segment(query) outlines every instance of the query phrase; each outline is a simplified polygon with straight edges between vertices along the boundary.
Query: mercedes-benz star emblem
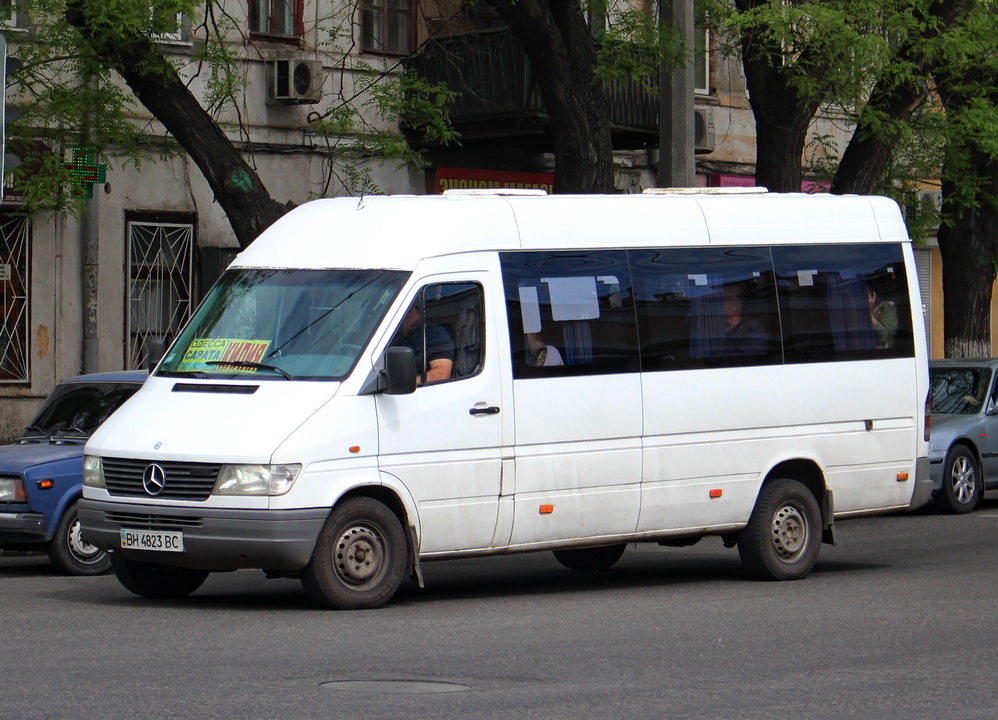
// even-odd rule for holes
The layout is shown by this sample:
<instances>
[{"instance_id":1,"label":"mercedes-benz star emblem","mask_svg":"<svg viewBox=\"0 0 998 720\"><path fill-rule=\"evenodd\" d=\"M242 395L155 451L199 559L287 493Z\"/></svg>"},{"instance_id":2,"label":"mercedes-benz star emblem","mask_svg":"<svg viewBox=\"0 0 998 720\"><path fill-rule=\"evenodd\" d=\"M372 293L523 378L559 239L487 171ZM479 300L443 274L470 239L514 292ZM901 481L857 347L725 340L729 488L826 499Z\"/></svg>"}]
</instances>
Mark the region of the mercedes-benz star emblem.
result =
<instances>
[{"instance_id":1,"label":"mercedes-benz star emblem","mask_svg":"<svg viewBox=\"0 0 998 720\"><path fill-rule=\"evenodd\" d=\"M145 490L150 496L155 496L161 493L164 488L166 479L163 467L157 464L149 464L146 468L143 474L142 483Z\"/></svg>"}]
</instances>

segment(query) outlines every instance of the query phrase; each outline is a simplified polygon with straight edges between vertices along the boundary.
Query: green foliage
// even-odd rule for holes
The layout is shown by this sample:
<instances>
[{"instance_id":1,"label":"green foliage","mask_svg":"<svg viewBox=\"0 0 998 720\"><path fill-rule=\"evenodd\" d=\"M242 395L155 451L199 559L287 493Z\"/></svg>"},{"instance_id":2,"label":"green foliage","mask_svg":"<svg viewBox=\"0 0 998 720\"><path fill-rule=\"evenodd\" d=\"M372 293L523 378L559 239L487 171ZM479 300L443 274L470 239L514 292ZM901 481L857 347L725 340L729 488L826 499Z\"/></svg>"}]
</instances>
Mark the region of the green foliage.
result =
<instances>
[{"instance_id":1,"label":"green foliage","mask_svg":"<svg viewBox=\"0 0 998 720\"><path fill-rule=\"evenodd\" d=\"M661 81L661 70L682 66L687 63L690 49L686 47L673 27L661 25L656 15L639 8L618 9L613 13L608 27L597 35L597 78L607 81L625 79L639 82L651 89L657 89Z\"/></svg>"},{"instance_id":2,"label":"green foliage","mask_svg":"<svg viewBox=\"0 0 998 720\"><path fill-rule=\"evenodd\" d=\"M8 127L13 145L31 154L31 159L11 174L14 184L26 192L24 209L29 212L78 212L82 206L63 176L61 165L69 162L73 146L94 147L99 162L139 165L150 158L180 152L177 143L145 119L146 113L111 66L110 50L136 32L153 40L157 50L138 61L138 70L149 73L178 72L188 84L197 83L204 109L230 133L234 128L244 138L253 132L245 111L246 59L257 60L263 55L241 20L226 12L226 0L18 0L19 22L27 17L26 31L7 32L12 53L22 60L23 68L9 79L8 99L22 107L22 117ZM303 128L327 142L329 171L326 190L338 175L346 189L370 188L370 162L394 162L397 167L419 164L421 159L395 127L401 120L436 143L452 142L456 136L445 112L452 97L444 85L431 86L392 67L358 69L368 86L351 95L336 92L328 109L318 105ZM334 57L351 38L354 3L345 0L321 26ZM184 45L161 44L162 39L176 34L180 14L191 24L192 42ZM94 32L91 45L66 16L76 12ZM341 78L356 69L343 67L334 70Z\"/></svg>"},{"instance_id":3,"label":"green foliage","mask_svg":"<svg viewBox=\"0 0 998 720\"><path fill-rule=\"evenodd\" d=\"M992 2L957 2L953 15L943 15L945 3L925 0L697 0L701 21L713 30L715 42L730 55L765 62L788 88L792 88L800 105L819 100L853 125L862 119L866 134L898 141L879 190L911 206L911 197L928 179L938 178L942 169L955 181L945 200L949 214L986 203L998 206L992 173L981 172L981 167L998 167L998 54L994 51L998 30L998 15ZM929 92L925 104L907 121L890 116L874 102L873 92L889 93L910 85L923 85ZM824 176L834 171L834 153L820 147L826 139L815 137L804 162ZM940 219L929 213L918 213L909 218L911 234L917 237Z\"/></svg>"},{"instance_id":4,"label":"green foliage","mask_svg":"<svg viewBox=\"0 0 998 720\"><path fill-rule=\"evenodd\" d=\"M7 32L10 53L21 59L22 69L8 77L8 101L19 105L23 115L8 126L11 145L25 156L25 163L10 174L14 184L25 191L24 211L30 212L61 211L78 212L82 205L63 175L62 164L69 161L72 147L85 146L96 149L99 162L106 163L113 159L138 165L151 154L162 154L170 143L150 137L148 129L136 121L135 99L101 57L66 19L67 5L73 5L90 18L120 33L132 28L150 36L176 30L176 13L192 11L197 4L194 0L79 0L71 4L61 0L18 0L18 19L28 19L26 32Z\"/></svg>"},{"instance_id":5,"label":"green foliage","mask_svg":"<svg viewBox=\"0 0 998 720\"><path fill-rule=\"evenodd\" d=\"M720 46L730 55L743 54L754 60L763 60L778 71L783 80L805 101L819 100L851 106L866 95L894 58L893 48L916 26L915 7L920 2L867 0L799 0L791 2L760 1L744 11L723 0L700 0L699 7L706 24L714 30Z\"/></svg>"},{"instance_id":6,"label":"green foliage","mask_svg":"<svg viewBox=\"0 0 998 720\"><path fill-rule=\"evenodd\" d=\"M366 118L372 114L383 122L406 126L410 132L421 136L427 142L444 145L457 142L458 136L449 119L448 106L457 95L443 83L430 84L413 73L403 72L387 77L376 72L372 66L362 66L372 80L364 86L365 100L358 107L346 101L335 104L311 124L313 130L328 138L330 174L338 174L341 184L351 192L381 192L372 179L371 169L361 167L350 158L371 158L382 164L390 161L398 169L422 164L422 153L408 143L404 136L397 132L379 129Z\"/></svg>"}]
</instances>

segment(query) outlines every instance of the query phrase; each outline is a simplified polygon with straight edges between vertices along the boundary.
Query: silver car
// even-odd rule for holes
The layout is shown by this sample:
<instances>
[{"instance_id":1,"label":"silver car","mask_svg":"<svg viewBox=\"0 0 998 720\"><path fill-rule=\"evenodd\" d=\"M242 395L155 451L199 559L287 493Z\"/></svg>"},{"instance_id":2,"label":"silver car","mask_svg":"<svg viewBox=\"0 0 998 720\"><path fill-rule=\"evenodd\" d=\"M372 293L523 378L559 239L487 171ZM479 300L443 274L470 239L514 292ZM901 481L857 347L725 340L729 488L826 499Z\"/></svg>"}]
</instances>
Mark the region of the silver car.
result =
<instances>
[{"instance_id":1,"label":"silver car","mask_svg":"<svg viewBox=\"0 0 998 720\"><path fill-rule=\"evenodd\" d=\"M950 359L930 362L931 393L930 398L931 421L930 476L933 481L933 495L937 506L946 512L965 513L973 510L985 490L998 488L998 385L995 381L998 358Z\"/></svg>"}]
</instances>

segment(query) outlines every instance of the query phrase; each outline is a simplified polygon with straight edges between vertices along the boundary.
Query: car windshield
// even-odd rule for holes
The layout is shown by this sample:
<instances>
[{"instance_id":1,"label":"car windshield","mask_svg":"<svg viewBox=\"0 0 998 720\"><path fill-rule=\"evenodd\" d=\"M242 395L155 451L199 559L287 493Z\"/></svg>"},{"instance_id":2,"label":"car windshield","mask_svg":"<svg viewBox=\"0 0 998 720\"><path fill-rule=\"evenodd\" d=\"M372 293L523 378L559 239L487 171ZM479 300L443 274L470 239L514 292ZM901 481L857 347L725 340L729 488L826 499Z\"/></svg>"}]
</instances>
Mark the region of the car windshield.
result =
<instances>
[{"instance_id":1,"label":"car windshield","mask_svg":"<svg viewBox=\"0 0 998 720\"><path fill-rule=\"evenodd\" d=\"M955 368L948 367L944 368L930 368L931 392L930 409L931 413L950 414L976 414L985 409L986 395L992 371L988 368Z\"/></svg>"},{"instance_id":2,"label":"car windshield","mask_svg":"<svg viewBox=\"0 0 998 720\"><path fill-rule=\"evenodd\" d=\"M21 441L38 440L55 436L85 440L103 422L132 395L139 389L140 383L99 382L95 383L80 383L63 383L55 388L37 415L22 436Z\"/></svg>"},{"instance_id":3,"label":"car windshield","mask_svg":"<svg viewBox=\"0 0 998 720\"><path fill-rule=\"evenodd\" d=\"M405 281L407 273L383 270L333 270L231 269L224 274L164 358L157 374L202 377L227 377L251 375L256 379L287 381L291 380L340 379L348 374Z\"/></svg>"}]
</instances>

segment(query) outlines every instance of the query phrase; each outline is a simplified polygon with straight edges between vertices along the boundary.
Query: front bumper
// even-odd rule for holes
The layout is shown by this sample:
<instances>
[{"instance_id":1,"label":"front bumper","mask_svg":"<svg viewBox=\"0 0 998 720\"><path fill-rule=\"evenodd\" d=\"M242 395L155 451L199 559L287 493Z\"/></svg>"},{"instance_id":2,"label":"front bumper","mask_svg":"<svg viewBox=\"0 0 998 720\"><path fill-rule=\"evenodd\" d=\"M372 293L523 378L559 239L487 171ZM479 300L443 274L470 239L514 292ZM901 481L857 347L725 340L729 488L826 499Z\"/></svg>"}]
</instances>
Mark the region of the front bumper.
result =
<instances>
[{"instance_id":1,"label":"front bumper","mask_svg":"<svg viewBox=\"0 0 998 720\"><path fill-rule=\"evenodd\" d=\"M46 525L44 515L37 513L14 513L0 512L0 541L11 540L18 542L37 542L44 539L46 535Z\"/></svg>"},{"instance_id":2,"label":"front bumper","mask_svg":"<svg viewBox=\"0 0 998 720\"><path fill-rule=\"evenodd\" d=\"M298 510L233 510L180 507L163 507L82 499L78 505L80 521L87 540L101 549L131 560L160 563L173 566L218 571L252 568L288 573L301 571L310 560L320 531L330 510L322 508ZM142 530L179 531L183 534L184 553L143 550L121 550L120 532L122 528Z\"/></svg>"}]
</instances>

